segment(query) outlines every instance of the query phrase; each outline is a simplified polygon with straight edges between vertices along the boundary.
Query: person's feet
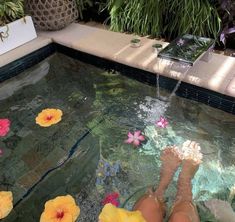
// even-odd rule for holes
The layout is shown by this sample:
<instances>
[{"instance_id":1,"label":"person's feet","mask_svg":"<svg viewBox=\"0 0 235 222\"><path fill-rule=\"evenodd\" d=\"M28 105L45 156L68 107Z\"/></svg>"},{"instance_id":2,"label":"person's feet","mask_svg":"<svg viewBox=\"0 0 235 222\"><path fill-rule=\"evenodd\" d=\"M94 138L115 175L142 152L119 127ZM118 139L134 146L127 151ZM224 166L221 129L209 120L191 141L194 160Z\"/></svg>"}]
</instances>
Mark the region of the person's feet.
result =
<instances>
[{"instance_id":1,"label":"person's feet","mask_svg":"<svg viewBox=\"0 0 235 222\"><path fill-rule=\"evenodd\" d=\"M198 169L200 164L202 161L202 155L203 154L199 153L200 154L199 156L191 154L188 151L188 155L186 155L183 157L182 168L179 178L179 181L183 179L191 180L194 176ZM195 151L195 153L198 153L199 150L200 152L200 148L199 144L193 141L190 141L188 144L188 149L192 151Z\"/></svg>"},{"instance_id":2,"label":"person's feet","mask_svg":"<svg viewBox=\"0 0 235 222\"><path fill-rule=\"evenodd\" d=\"M182 163L182 168L178 181L178 187L175 204L173 210L170 220L170 222L188 221L193 222L199 222L199 218L196 207L193 205L192 194L192 188L191 181L193 178L198 169L201 162L202 156L200 152L199 146L200 145L195 142L191 142L191 140L189 144L188 142L188 148L187 146L189 152L185 153L190 155L184 155L184 159ZM196 150L199 155L195 155L191 153L190 152Z\"/></svg>"},{"instance_id":3,"label":"person's feet","mask_svg":"<svg viewBox=\"0 0 235 222\"><path fill-rule=\"evenodd\" d=\"M162 221L165 214L165 206L163 202L164 197L164 193L168 186L171 181L174 174L181 163L181 158L178 151L177 152L177 148L172 146L173 147L166 147L161 156L162 164L160 172L160 180L159 185L156 191L155 192L149 191L149 193L141 197L136 203L133 209L136 210L140 210L146 221L151 222L158 222Z\"/></svg>"},{"instance_id":4,"label":"person's feet","mask_svg":"<svg viewBox=\"0 0 235 222\"><path fill-rule=\"evenodd\" d=\"M161 158L162 164L160 172L160 181L158 187L155 192L156 196L160 199L164 199L164 193L172 179L182 160L177 148L178 147L172 146L170 147L166 147L162 153Z\"/></svg>"}]
</instances>

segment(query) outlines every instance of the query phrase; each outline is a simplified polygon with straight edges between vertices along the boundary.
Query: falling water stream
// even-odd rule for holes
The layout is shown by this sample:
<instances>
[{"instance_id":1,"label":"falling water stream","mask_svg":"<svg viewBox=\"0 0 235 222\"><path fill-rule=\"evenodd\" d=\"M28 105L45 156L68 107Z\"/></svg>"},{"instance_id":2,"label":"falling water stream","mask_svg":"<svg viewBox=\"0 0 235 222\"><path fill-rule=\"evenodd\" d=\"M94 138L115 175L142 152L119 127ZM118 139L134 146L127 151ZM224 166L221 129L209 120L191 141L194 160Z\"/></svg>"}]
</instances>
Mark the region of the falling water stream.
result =
<instances>
[{"instance_id":1,"label":"falling water stream","mask_svg":"<svg viewBox=\"0 0 235 222\"><path fill-rule=\"evenodd\" d=\"M183 81L191 67L189 64L178 62L171 62L168 68L168 70L177 71L181 74L179 79L177 83L172 91L168 97L164 97L160 95L160 85L159 78L160 64L164 62L162 61L165 59L159 58L158 59L157 63L158 71L156 79L156 83L157 97L158 99L167 102L171 103L170 102L173 96L175 96L175 94L180 86L181 82Z\"/></svg>"}]
</instances>

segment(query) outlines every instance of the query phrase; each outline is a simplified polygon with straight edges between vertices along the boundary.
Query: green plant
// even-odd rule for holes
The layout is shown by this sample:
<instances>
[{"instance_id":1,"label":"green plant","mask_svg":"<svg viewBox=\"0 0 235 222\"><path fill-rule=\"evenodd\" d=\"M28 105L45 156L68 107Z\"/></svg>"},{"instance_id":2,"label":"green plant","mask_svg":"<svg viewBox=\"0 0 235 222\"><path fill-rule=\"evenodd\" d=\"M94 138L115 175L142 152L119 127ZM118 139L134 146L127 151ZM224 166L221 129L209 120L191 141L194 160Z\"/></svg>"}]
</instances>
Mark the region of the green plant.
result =
<instances>
[{"instance_id":1,"label":"green plant","mask_svg":"<svg viewBox=\"0 0 235 222\"><path fill-rule=\"evenodd\" d=\"M221 20L215 5L209 0L196 0L198 1L192 0L165 0L166 4L166 12L165 17L166 19L164 25L165 28L164 33L167 38L175 37L187 33L189 33L194 35L217 38L221 28Z\"/></svg>"},{"instance_id":2,"label":"green plant","mask_svg":"<svg viewBox=\"0 0 235 222\"><path fill-rule=\"evenodd\" d=\"M107 0L106 6L110 14L111 31L132 32L142 35L150 35L154 37L163 36L168 39L171 39L183 34L187 33L201 36L217 38L219 32L221 28L221 20L216 7L214 0L147 0Z\"/></svg>"},{"instance_id":3,"label":"green plant","mask_svg":"<svg viewBox=\"0 0 235 222\"><path fill-rule=\"evenodd\" d=\"M124 32L126 31L133 32L137 34L145 35L160 36L162 28L163 21L162 23L162 13L164 8L163 1L157 0L147 0L149 1L143 0L107 0L107 7L110 12L111 26L111 30Z\"/></svg>"},{"instance_id":4,"label":"green plant","mask_svg":"<svg viewBox=\"0 0 235 222\"><path fill-rule=\"evenodd\" d=\"M2 26L8 23L20 18L24 16L23 1L24 0L0 0L0 26Z\"/></svg>"}]
</instances>

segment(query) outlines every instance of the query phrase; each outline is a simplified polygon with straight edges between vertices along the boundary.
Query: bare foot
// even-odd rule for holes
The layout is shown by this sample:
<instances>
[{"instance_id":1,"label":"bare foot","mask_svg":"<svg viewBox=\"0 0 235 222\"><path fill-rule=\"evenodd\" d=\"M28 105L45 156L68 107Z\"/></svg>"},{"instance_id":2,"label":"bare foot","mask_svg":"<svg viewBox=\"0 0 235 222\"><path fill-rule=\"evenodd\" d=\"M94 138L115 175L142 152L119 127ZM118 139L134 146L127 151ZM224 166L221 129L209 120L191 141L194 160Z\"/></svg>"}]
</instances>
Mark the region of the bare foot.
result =
<instances>
[{"instance_id":1,"label":"bare foot","mask_svg":"<svg viewBox=\"0 0 235 222\"><path fill-rule=\"evenodd\" d=\"M191 180L194 176L198 169L200 164L202 161L202 155L196 156L194 156L190 154L185 156L184 155L184 159L182 165L182 169L180 174L179 179L187 179L191 181ZM188 145L188 149L194 150L198 150L200 146L199 145L199 144L193 141L189 141L191 142Z\"/></svg>"},{"instance_id":2,"label":"bare foot","mask_svg":"<svg viewBox=\"0 0 235 222\"><path fill-rule=\"evenodd\" d=\"M162 164L160 172L160 180L159 185L156 191L155 192L149 191L149 193L141 197L136 203L134 207L134 210L140 210L146 221L151 222L158 222L162 221L165 214L165 206L163 202L164 197L164 193L167 188L173 177L175 172L181 163L181 159L176 147L171 146L173 147L166 147L161 156Z\"/></svg>"},{"instance_id":3,"label":"bare foot","mask_svg":"<svg viewBox=\"0 0 235 222\"><path fill-rule=\"evenodd\" d=\"M202 156L198 155L198 159L196 155L185 155L184 158L185 158L182 163L182 168L178 181L178 187L175 204L172 213L170 220L170 222L182 221L186 221L199 222L199 218L198 213L196 208L193 204L192 193L192 186L191 181L193 178L198 169L201 162L201 160ZM190 150L199 150L199 144L190 141L188 148Z\"/></svg>"},{"instance_id":4,"label":"bare foot","mask_svg":"<svg viewBox=\"0 0 235 222\"><path fill-rule=\"evenodd\" d=\"M155 192L157 196L159 199L163 199L163 197L164 193L172 179L176 171L181 163L181 157L178 151L177 152L177 147L173 146L171 147L166 147L161 156L162 164L160 174L160 181L157 189Z\"/></svg>"}]
</instances>

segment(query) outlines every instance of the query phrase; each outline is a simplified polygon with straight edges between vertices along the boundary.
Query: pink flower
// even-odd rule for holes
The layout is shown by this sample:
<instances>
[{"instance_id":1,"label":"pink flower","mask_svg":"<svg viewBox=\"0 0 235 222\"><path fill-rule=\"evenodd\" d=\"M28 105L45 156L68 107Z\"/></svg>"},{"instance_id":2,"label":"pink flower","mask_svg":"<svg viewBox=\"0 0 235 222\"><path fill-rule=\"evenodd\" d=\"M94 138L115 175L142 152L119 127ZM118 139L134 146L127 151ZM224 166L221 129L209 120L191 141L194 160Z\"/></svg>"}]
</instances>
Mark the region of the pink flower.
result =
<instances>
[{"instance_id":1,"label":"pink flower","mask_svg":"<svg viewBox=\"0 0 235 222\"><path fill-rule=\"evenodd\" d=\"M102 202L102 205L106 205L106 204L110 203L115 206L117 207L119 206L119 202L118 197L119 199L119 193L115 192L112 192L114 193L107 194Z\"/></svg>"},{"instance_id":2,"label":"pink flower","mask_svg":"<svg viewBox=\"0 0 235 222\"><path fill-rule=\"evenodd\" d=\"M156 121L156 125L159 127L164 128L166 128L169 123L168 123L167 119L163 118L165 117L160 117L160 120Z\"/></svg>"},{"instance_id":3,"label":"pink flower","mask_svg":"<svg viewBox=\"0 0 235 222\"><path fill-rule=\"evenodd\" d=\"M2 156L4 152L3 149L0 148L0 158Z\"/></svg>"},{"instance_id":4,"label":"pink flower","mask_svg":"<svg viewBox=\"0 0 235 222\"><path fill-rule=\"evenodd\" d=\"M145 139L145 138L141 133L141 131L136 131L135 130L134 135L130 132L128 132L128 139L124 141L126 142L124 143L132 144L132 142L134 146L139 146L142 140L143 142Z\"/></svg>"},{"instance_id":5,"label":"pink flower","mask_svg":"<svg viewBox=\"0 0 235 222\"><path fill-rule=\"evenodd\" d=\"M6 119L0 119L0 137L2 137L6 136L10 129L10 120Z\"/></svg>"}]
</instances>

